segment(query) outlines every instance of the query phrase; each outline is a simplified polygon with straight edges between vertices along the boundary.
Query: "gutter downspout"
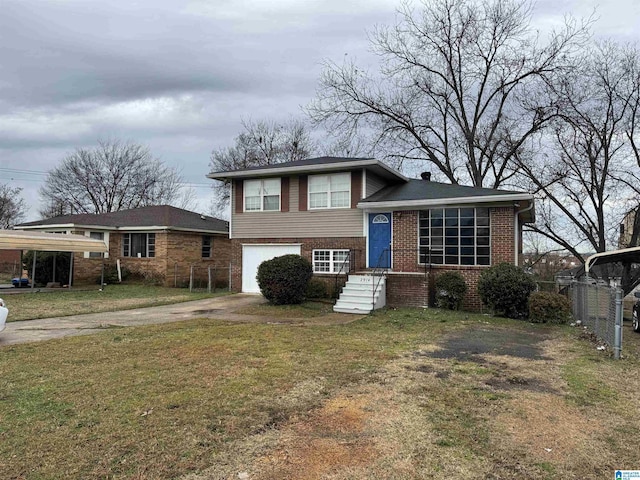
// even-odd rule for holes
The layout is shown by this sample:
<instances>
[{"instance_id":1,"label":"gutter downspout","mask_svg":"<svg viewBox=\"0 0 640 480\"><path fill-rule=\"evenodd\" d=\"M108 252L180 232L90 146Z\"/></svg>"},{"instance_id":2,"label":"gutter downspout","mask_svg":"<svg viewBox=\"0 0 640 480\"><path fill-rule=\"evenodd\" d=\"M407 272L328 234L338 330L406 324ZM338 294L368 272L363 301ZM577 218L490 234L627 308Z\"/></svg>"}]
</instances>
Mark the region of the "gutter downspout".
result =
<instances>
[{"instance_id":1,"label":"gutter downspout","mask_svg":"<svg viewBox=\"0 0 640 480\"><path fill-rule=\"evenodd\" d=\"M533 199L529 201L529 205L521 210L517 210L514 215L514 245L515 249L514 254L514 262L515 266L519 266L519 226L518 221L520 214L529 211L534 208L534 203Z\"/></svg>"}]
</instances>

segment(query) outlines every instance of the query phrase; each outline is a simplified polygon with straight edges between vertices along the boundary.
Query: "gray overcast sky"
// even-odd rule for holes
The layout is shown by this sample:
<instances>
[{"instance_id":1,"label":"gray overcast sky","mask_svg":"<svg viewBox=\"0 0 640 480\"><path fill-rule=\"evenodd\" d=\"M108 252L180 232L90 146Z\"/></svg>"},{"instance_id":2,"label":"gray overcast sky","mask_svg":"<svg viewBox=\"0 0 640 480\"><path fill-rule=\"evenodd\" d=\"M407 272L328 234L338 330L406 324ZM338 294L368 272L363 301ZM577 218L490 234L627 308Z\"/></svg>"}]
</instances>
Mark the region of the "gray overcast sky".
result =
<instances>
[{"instance_id":1,"label":"gray overcast sky","mask_svg":"<svg viewBox=\"0 0 640 480\"><path fill-rule=\"evenodd\" d=\"M230 146L235 135L241 131L241 119L286 119L303 115L300 107L312 100L323 59L339 61L347 54L365 65L372 61L365 32L377 24L394 23L396 0L253 0L178 1L160 0L125 1L115 0L0 0L0 182L24 188L23 195L30 207L27 220L38 219L38 191L47 171L78 146L91 147L99 139L119 138L149 145L153 154L170 165L179 167L199 198L199 211L208 210L209 180L205 179L211 149ZM580 18L591 14L595 7L599 18L593 29L596 36L613 36L622 41L635 41L640 35L640 0L573 0L565 1L539 0L535 9L536 21L542 29L561 22L565 12Z\"/></svg>"}]
</instances>

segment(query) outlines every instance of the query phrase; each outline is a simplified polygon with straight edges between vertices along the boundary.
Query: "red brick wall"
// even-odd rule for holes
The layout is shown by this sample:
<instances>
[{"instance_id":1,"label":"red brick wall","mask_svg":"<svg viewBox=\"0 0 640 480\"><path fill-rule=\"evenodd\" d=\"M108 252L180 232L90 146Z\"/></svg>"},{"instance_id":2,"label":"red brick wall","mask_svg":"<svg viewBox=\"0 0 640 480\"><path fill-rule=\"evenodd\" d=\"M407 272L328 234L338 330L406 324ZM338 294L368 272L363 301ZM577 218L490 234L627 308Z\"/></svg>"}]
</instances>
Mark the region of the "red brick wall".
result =
<instances>
[{"instance_id":1,"label":"red brick wall","mask_svg":"<svg viewBox=\"0 0 640 480\"><path fill-rule=\"evenodd\" d=\"M112 232L109 237L109 258L103 260L106 265L116 265L116 259L120 259L121 266L135 273L149 277L160 279L166 286L174 286L174 275L177 270L182 278L188 277L190 266L195 265L199 271L205 272L208 265L221 269L228 268L231 254L230 241L227 237L219 236L213 236L212 258L202 258L202 234L198 233L178 232L157 232L155 240L155 258L122 257L122 233ZM74 259L74 283L94 283L99 278L103 259L99 258L83 258L83 254L75 254Z\"/></svg>"},{"instance_id":2,"label":"red brick wall","mask_svg":"<svg viewBox=\"0 0 640 480\"><path fill-rule=\"evenodd\" d=\"M491 235L491 261L493 265L505 262L513 264L515 261L514 228L514 207L498 207L490 209Z\"/></svg>"},{"instance_id":3,"label":"red brick wall","mask_svg":"<svg viewBox=\"0 0 640 480\"><path fill-rule=\"evenodd\" d=\"M292 244L301 244L301 255L312 262L312 251L315 249L346 249L355 250L355 259L352 269L361 270L365 268L366 264L366 239L362 237L351 237L337 238L325 237L321 238L283 238L275 239L271 238L251 239L235 239L231 240L231 253L232 283L231 288L235 291L241 291L242 287L242 244L273 244L277 243ZM330 277L331 279L335 278L333 274L317 274L318 278Z\"/></svg>"},{"instance_id":4,"label":"red brick wall","mask_svg":"<svg viewBox=\"0 0 640 480\"><path fill-rule=\"evenodd\" d=\"M418 211L395 211L393 214L392 229L393 227L392 244L393 256L392 267L394 271L409 272L417 272L422 270L418 264Z\"/></svg>"},{"instance_id":5,"label":"red brick wall","mask_svg":"<svg viewBox=\"0 0 640 480\"><path fill-rule=\"evenodd\" d=\"M386 301L388 306L393 307L423 307L429 305L429 277L422 274L411 274L405 275L392 273L387 276L386 287Z\"/></svg>"},{"instance_id":6,"label":"red brick wall","mask_svg":"<svg viewBox=\"0 0 640 480\"><path fill-rule=\"evenodd\" d=\"M394 211L393 216L393 272L423 272L425 267L418 264L418 211ZM514 263L515 254L514 235L514 207L495 207L490 209L491 237L491 257L492 265L503 262ZM471 266L430 266L430 273L431 279L439 273L446 271L457 271L464 277L468 287L468 291L463 304L463 308L469 310L479 310L483 307L477 292L477 284L480 274L487 267ZM416 303L412 296L416 292L412 292L406 295L407 304ZM402 288L406 288L412 277L408 277L400 282ZM419 290L422 280L413 280Z\"/></svg>"},{"instance_id":7,"label":"red brick wall","mask_svg":"<svg viewBox=\"0 0 640 480\"><path fill-rule=\"evenodd\" d=\"M8 263L9 264L20 263L21 255L20 250L0 250L0 264Z\"/></svg>"}]
</instances>

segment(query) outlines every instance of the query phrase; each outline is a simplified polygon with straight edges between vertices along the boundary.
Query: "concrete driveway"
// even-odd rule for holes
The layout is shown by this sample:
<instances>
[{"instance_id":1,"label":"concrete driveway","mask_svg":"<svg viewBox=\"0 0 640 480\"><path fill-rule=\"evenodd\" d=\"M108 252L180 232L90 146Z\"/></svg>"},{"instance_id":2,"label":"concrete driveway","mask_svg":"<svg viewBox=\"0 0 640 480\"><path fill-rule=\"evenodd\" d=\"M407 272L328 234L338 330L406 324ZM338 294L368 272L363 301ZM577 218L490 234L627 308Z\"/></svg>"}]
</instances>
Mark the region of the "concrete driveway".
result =
<instances>
[{"instance_id":1,"label":"concrete driveway","mask_svg":"<svg viewBox=\"0 0 640 480\"><path fill-rule=\"evenodd\" d=\"M237 294L169 305L134 309L112 312L108 312L12 322L6 323L6 329L0 333L0 347L13 344L33 342L76 335L84 335L98 332L113 326L134 326L167 323L188 320L196 318L211 318L234 321L255 321L255 316L238 314L233 312L246 306L264 303L265 299L260 295Z\"/></svg>"}]
</instances>

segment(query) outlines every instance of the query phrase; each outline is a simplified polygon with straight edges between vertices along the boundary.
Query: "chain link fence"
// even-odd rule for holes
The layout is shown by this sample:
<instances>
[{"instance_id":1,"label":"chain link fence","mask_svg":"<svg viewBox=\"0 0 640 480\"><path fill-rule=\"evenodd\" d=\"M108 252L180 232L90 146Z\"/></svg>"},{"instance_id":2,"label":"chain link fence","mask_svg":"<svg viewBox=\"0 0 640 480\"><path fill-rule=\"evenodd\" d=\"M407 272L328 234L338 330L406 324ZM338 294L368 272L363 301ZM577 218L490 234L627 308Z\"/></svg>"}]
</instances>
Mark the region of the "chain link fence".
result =
<instances>
[{"instance_id":1,"label":"chain link fence","mask_svg":"<svg viewBox=\"0 0 640 480\"><path fill-rule=\"evenodd\" d=\"M616 359L620 358L620 354L622 346L622 290L608 286L581 282L572 282L570 290L572 301L574 318L581 321L583 325L588 327L599 339L614 349L614 355Z\"/></svg>"},{"instance_id":2,"label":"chain link fence","mask_svg":"<svg viewBox=\"0 0 640 480\"><path fill-rule=\"evenodd\" d=\"M172 275L167 283L179 288L188 288L192 291L203 291L212 292L218 290L228 290L230 283L230 266L200 265L182 265L174 264L173 269L168 269L168 275Z\"/></svg>"},{"instance_id":3,"label":"chain link fence","mask_svg":"<svg viewBox=\"0 0 640 480\"><path fill-rule=\"evenodd\" d=\"M21 277L22 273L21 266L19 260L14 262L0 262L0 284L11 284L12 279Z\"/></svg>"}]
</instances>

